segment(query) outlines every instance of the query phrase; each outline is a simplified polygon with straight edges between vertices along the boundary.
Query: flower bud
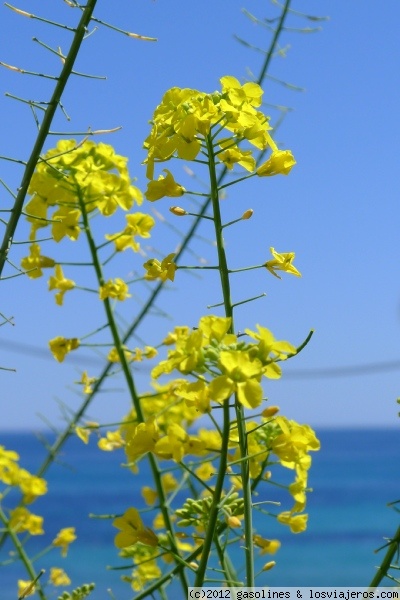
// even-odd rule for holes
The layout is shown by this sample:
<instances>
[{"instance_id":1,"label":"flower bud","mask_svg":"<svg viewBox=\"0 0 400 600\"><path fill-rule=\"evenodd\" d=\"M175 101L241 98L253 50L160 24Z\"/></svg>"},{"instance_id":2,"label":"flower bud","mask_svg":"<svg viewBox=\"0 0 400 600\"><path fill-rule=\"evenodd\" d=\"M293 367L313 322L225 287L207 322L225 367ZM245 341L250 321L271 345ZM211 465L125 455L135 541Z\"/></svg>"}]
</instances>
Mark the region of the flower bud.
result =
<instances>
[{"instance_id":1,"label":"flower bud","mask_svg":"<svg viewBox=\"0 0 400 600\"><path fill-rule=\"evenodd\" d=\"M262 411L262 416L266 418L271 417L278 413L279 411L279 407L277 406L272 406L268 407Z\"/></svg>"},{"instance_id":2,"label":"flower bud","mask_svg":"<svg viewBox=\"0 0 400 600\"><path fill-rule=\"evenodd\" d=\"M241 527L241 522L239 518L235 516L229 516L227 519L227 521L228 525L232 528L237 528Z\"/></svg>"},{"instance_id":3,"label":"flower bud","mask_svg":"<svg viewBox=\"0 0 400 600\"><path fill-rule=\"evenodd\" d=\"M187 211L182 208L178 206L173 206L169 208L170 212L177 216L184 216L188 214Z\"/></svg>"},{"instance_id":4,"label":"flower bud","mask_svg":"<svg viewBox=\"0 0 400 600\"><path fill-rule=\"evenodd\" d=\"M263 566L262 571L268 571L272 569L276 564L276 562L274 561L269 561Z\"/></svg>"},{"instance_id":5,"label":"flower bud","mask_svg":"<svg viewBox=\"0 0 400 600\"><path fill-rule=\"evenodd\" d=\"M247 220L251 218L254 212L253 209L247 209L243 214L241 218L243 220Z\"/></svg>"}]
</instances>

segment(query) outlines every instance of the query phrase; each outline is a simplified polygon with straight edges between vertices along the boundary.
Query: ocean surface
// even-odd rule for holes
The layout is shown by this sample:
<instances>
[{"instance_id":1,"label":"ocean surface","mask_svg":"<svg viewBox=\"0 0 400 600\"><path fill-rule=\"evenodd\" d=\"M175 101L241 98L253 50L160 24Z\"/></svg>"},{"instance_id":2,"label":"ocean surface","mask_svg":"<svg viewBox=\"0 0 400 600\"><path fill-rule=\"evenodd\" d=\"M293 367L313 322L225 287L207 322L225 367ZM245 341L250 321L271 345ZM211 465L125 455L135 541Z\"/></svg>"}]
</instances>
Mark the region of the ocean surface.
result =
<instances>
[{"instance_id":1,"label":"ocean surface","mask_svg":"<svg viewBox=\"0 0 400 600\"><path fill-rule=\"evenodd\" d=\"M309 518L307 532L295 535L270 517L259 514L256 519L256 530L265 537L279 539L283 545L274 557L264 556L260 564L272 559L277 561L276 568L261 574L257 586L368 586L384 553L374 553L399 526L400 514L386 504L400 499L400 435L398 430L317 430L323 448L313 456L309 482L314 491L308 494L307 510ZM53 539L61 527L76 527L78 539L71 545L67 557L63 560L58 549L36 561L36 568L64 567L75 586L96 581L96 590L89 598L105 600L114 597L106 590L111 589L116 600L127 600L135 596L128 584L121 582L120 577L130 571L106 569L125 565L112 542L116 532L109 519L88 518L90 513L101 515L122 513L125 509L138 503L141 485L152 485L144 469L137 477L118 465L125 461L123 452L106 453L98 450L94 438L87 447L75 437L69 440L56 464L46 474L50 492L32 505L31 511L45 517L45 536L37 536L29 541L30 554L41 552ZM19 452L21 466L33 471L39 466L44 454L43 446L32 433L0 433L0 444ZM0 600L16 600L16 579L28 579L21 564L0 566ZM12 548L8 545L0 549L0 564L9 559ZM240 570L241 553L232 557L236 568ZM49 597L57 598L59 592L49 593ZM174 597L179 600L183 593L177 592Z\"/></svg>"}]
</instances>

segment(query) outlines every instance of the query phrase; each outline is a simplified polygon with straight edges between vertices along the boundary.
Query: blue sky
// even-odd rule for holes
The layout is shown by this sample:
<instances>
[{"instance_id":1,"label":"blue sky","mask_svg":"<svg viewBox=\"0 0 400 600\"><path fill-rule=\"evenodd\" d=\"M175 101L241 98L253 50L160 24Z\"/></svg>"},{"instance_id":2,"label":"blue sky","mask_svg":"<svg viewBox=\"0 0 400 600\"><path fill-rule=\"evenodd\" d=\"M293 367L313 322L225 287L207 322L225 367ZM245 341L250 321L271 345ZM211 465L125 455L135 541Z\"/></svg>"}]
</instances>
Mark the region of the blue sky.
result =
<instances>
[{"instance_id":1,"label":"blue sky","mask_svg":"<svg viewBox=\"0 0 400 600\"><path fill-rule=\"evenodd\" d=\"M355 426L395 427L398 423L396 398L400 395L400 280L398 238L399 221L397 147L400 138L398 112L400 52L397 27L400 5L394 0L379 5L371 0L361 2L293 1L292 9L331 18L320 22L305 21L293 14L287 23L291 27L321 27L322 31L306 33L287 31L280 40L286 56L276 56L269 71L273 77L304 89L300 92L267 78L264 87L265 110L275 122L279 114L274 105L291 107L275 136L282 147L292 149L298 163L289 176L248 182L231 188L221 210L227 221L253 207L254 219L227 229L226 244L232 269L267 261L271 245L281 252L294 251L302 279L286 276L280 281L263 271L251 271L233 280L234 301L266 292L267 296L237 311L237 326L253 328L258 323L271 329L277 338L300 344L311 328L316 331L305 351L285 365L282 380L265 383L266 394L288 417L320 427ZM100 27L85 41L76 70L107 76L107 81L76 78L70 81L63 100L70 122L58 113L53 130L73 132L122 126L121 132L96 138L114 145L118 153L129 157L130 172L143 190L146 183L142 143L149 130L148 120L165 91L172 86L191 87L210 92L219 88L219 77L232 74L243 81L260 70L263 54L246 48L234 39L234 34L263 49L269 45L269 32L245 17L242 7L262 19L277 16L277 8L268 2L225 0L219 2L143 1L121 0L118 4L99 1L95 14L99 18L144 35L158 37L158 43L140 42ZM60 309L47 289L47 276L34 281L24 277L3 281L0 311L13 319L15 326L3 326L0 333L0 366L15 368L16 372L1 371L3 411L0 427L38 429L44 425L38 414L60 426L62 415L61 402L72 409L80 404L75 382L84 368L94 377L102 368L101 358L86 349L59 366L47 351L48 340L58 335L79 337L102 323L101 308L87 295L73 291ZM48 100L54 82L0 69L1 155L26 160L35 137L35 124L28 106L6 97L5 93L36 100ZM1 10L2 43L0 60L23 69L54 74L59 68L57 58L32 40L32 36L67 52L70 33L17 15L3 6ZM175 324L195 325L202 314L208 314L206 306L221 300L216 275L197 276L179 271L175 282L157 301L170 318L151 317L138 332L146 343L157 344ZM128 407L128 398L117 378L97 399L87 415L103 422L118 420ZM141 245L148 255L173 253L181 237L160 220L150 241ZM59 22L75 24L76 12L60 1L44 8L42 2L20 0L18 7ZM213 264L212 230L206 223L193 249L199 257ZM144 208L156 212L183 232L190 222L170 216L168 198ZM2 160L0 177L15 191L22 173L19 165ZM119 263L119 277L140 270L144 258L126 252ZM133 316L149 291L140 286L122 312L127 320ZM193 189L194 183L179 162L166 165L180 182ZM55 250L65 260L66 250L79 255L79 247L66 243ZM16 262L27 253L27 246L14 246L10 258ZM148 390L149 371L143 370L138 373L139 389ZM22 222L15 240L26 240L28 230ZM195 264L198 258L187 254L183 264ZM47 150L60 139L55 135L45 144ZM30 344L32 352L26 354L18 344ZM10 203L3 189L1 206ZM106 223L105 232L119 229Z\"/></svg>"}]
</instances>

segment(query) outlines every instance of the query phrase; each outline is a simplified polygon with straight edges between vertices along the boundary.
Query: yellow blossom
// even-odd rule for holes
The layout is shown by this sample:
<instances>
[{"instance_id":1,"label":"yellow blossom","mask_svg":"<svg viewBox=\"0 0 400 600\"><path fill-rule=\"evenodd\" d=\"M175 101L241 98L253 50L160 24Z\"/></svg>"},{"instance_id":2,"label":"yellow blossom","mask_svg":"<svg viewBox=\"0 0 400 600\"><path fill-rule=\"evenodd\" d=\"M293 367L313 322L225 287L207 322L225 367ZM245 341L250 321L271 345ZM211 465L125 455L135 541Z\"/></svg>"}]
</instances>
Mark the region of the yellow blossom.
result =
<instances>
[{"instance_id":1,"label":"yellow blossom","mask_svg":"<svg viewBox=\"0 0 400 600\"><path fill-rule=\"evenodd\" d=\"M301 278L301 273L296 269L292 263L295 257L295 252L285 253L280 253L276 252L272 246L270 249L272 256L273 254L274 259L267 261L264 266L275 276L279 278L281 277L276 273L277 270L286 272L294 275Z\"/></svg>"},{"instance_id":2,"label":"yellow blossom","mask_svg":"<svg viewBox=\"0 0 400 600\"><path fill-rule=\"evenodd\" d=\"M179 184L175 181L173 176L169 170L165 169L162 171L167 174L164 178L161 174L158 180L154 180L149 182L145 195L146 199L150 201L154 201L166 196L169 197L179 197L183 195L186 191L184 187Z\"/></svg>"},{"instance_id":3,"label":"yellow blossom","mask_svg":"<svg viewBox=\"0 0 400 600\"><path fill-rule=\"evenodd\" d=\"M254 544L261 549L261 554L275 554L279 549L281 545L280 541L275 539L266 539L257 534L256 533L253 537Z\"/></svg>"},{"instance_id":4,"label":"yellow blossom","mask_svg":"<svg viewBox=\"0 0 400 600\"><path fill-rule=\"evenodd\" d=\"M92 384L96 382L98 378L94 377L89 377L87 372L85 370L82 374L80 381L78 383L82 384L83 386L83 393L85 394L89 394L93 391L92 386Z\"/></svg>"},{"instance_id":5,"label":"yellow blossom","mask_svg":"<svg viewBox=\"0 0 400 600\"><path fill-rule=\"evenodd\" d=\"M159 438L159 432L157 424L153 418L150 418L147 422L139 424L134 431L126 440L125 451L130 462L134 462L138 458L144 454L153 451L156 443Z\"/></svg>"},{"instance_id":6,"label":"yellow blossom","mask_svg":"<svg viewBox=\"0 0 400 600\"><path fill-rule=\"evenodd\" d=\"M162 481L163 487L166 493L168 493L176 490L178 486L178 482L174 476L170 473L166 473L162 475Z\"/></svg>"},{"instance_id":7,"label":"yellow blossom","mask_svg":"<svg viewBox=\"0 0 400 600\"><path fill-rule=\"evenodd\" d=\"M55 586L67 586L71 584L71 580L70 579L63 569L54 567L52 567L50 571L49 581Z\"/></svg>"},{"instance_id":8,"label":"yellow blossom","mask_svg":"<svg viewBox=\"0 0 400 600\"><path fill-rule=\"evenodd\" d=\"M306 530L307 526L308 514L293 515L290 511L286 511L281 513L277 516L277 520L281 523L289 526L292 533L298 533L302 532Z\"/></svg>"},{"instance_id":9,"label":"yellow blossom","mask_svg":"<svg viewBox=\"0 0 400 600\"><path fill-rule=\"evenodd\" d=\"M158 495L157 491L153 489L148 486L143 486L141 490L141 493L147 505L152 506L155 502L158 496Z\"/></svg>"},{"instance_id":10,"label":"yellow blossom","mask_svg":"<svg viewBox=\"0 0 400 600\"><path fill-rule=\"evenodd\" d=\"M132 545L140 541L142 544L154 547L158 546L158 539L156 534L149 528L145 527L139 514L135 508L130 508L125 511L123 516L116 518L113 522L113 526L121 530L116 536L114 542L117 548L124 548Z\"/></svg>"},{"instance_id":11,"label":"yellow blossom","mask_svg":"<svg viewBox=\"0 0 400 600\"><path fill-rule=\"evenodd\" d=\"M296 349L293 345L286 341L277 341L271 331L264 327L257 325L258 333L248 329L245 330L246 334L260 342L255 346L254 353L261 361L263 365L263 373L267 378L278 379L281 375L281 370L279 366L275 361L280 360L280 361L285 360L290 356L296 354Z\"/></svg>"},{"instance_id":12,"label":"yellow blossom","mask_svg":"<svg viewBox=\"0 0 400 600\"><path fill-rule=\"evenodd\" d=\"M135 236L137 235L143 238L150 238L150 231L155 223L154 219L149 215L140 212L126 215L127 225L124 230L118 233L104 236L109 240L113 241L115 246L115 250L119 252L123 251L128 248L132 248L137 253L140 249L140 244L135 240Z\"/></svg>"},{"instance_id":13,"label":"yellow blossom","mask_svg":"<svg viewBox=\"0 0 400 600\"><path fill-rule=\"evenodd\" d=\"M55 241L58 242L62 240L66 236L73 240L77 240L81 230L79 224L81 213L79 209L73 209L67 206L61 206L57 211L53 213L52 217L54 221L52 224L52 235Z\"/></svg>"},{"instance_id":14,"label":"yellow blossom","mask_svg":"<svg viewBox=\"0 0 400 600\"><path fill-rule=\"evenodd\" d=\"M77 539L77 537L75 534L75 527L69 527L61 529L51 544L55 547L61 547L61 555L65 557L67 554L69 546L73 541Z\"/></svg>"},{"instance_id":15,"label":"yellow blossom","mask_svg":"<svg viewBox=\"0 0 400 600\"><path fill-rule=\"evenodd\" d=\"M25 507L18 507L10 512L10 518L9 525L14 531L18 533L23 531L27 531L32 535L40 535L44 534L43 525L43 517L33 514Z\"/></svg>"},{"instance_id":16,"label":"yellow blossom","mask_svg":"<svg viewBox=\"0 0 400 600\"><path fill-rule=\"evenodd\" d=\"M36 587L31 580L23 580L19 579L18 582L18 598L25 598L34 594L35 594L35 589Z\"/></svg>"},{"instance_id":17,"label":"yellow blossom","mask_svg":"<svg viewBox=\"0 0 400 600\"><path fill-rule=\"evenodd\" d=\"M50 291L54 289L60 290L55 296L56 302L59 306L63 304L63 298L65 293L75 287L75 281L65 278L63 272L61 265L55 265L55 276L50 276L48 283Z\"/></svg>"},{"instance_id":18,"label":"yellow blossom","mask_svg":"<svg viewBox=\"0 0 400 600\"><path fill-rule=\"evenodd\" d=\"M79 339L75 338L66 338L59 336L50 340L49 345L51 351L53 355L58 362L63 362L66 355L70 352L78 348L80 344Z\"/></svg>"},{"instance_id":19,"label":"yellow blossom","mask_svg":"<svg viewBox=\"0 0 400 600\"><path fill-rule=\"evenodd\" d=\"M123 301L131 296L128 292L129 289L127 284L120 278L115 278L114 280L110 280L100 287L99 294L100 299L103 300L107 298L114 298L120 301Z\"/></svg>"},{"instance_id":20,"label":"yellow blossom","mask_svg":"<svg viewBox=\"0 0 400 600\"><path fill-rule=\"evenodd\" d=\"M195 470L195 474L203 481L208 481L213 477L214 477L216 473L216 469L214 467L211 462L204 462L201 466L196 469Z\"/></svg>"},{"instance_id":21,"label":"yellow blossom","mask_svg":"<svg viewBox=\"0 0 400 600\"><path fill-rule=\"evenodd\" d=\"M42 269L52 267L55 265L55 261L51 258L44 256L40 254L41 250L39 244L34 243L30 247L30 256L21 259L21 264L22 268L26 271L26 274L31 278L37 278L43 275Z\"/></svg>"},{"instance_id":22,"label":"yellow blossom","mask_svg":"<svg viewBox=\"0 0 400 600\"><path fill-rule=\"evenodd\" d=\"M24 469L19 469L18 476L18 484L24 496L24 502L27 504L31 503L38 497L47 494L47 483L45 479L33 475Z\"/></svg>"},{"instance_id":23,"label":"yellow blossom","mask_svg":"<svg viewBox=\"0 0 400 600\"><path fill-rule=\"evenodd\" d=\"M148 560L140 565L134 569L132 578L131 582L131 586L133 590L138 591L142 590L149 581L157 580L162 576L162 572L156 561L152 560Z\"/></svg>"},{"instance_id":24,"label":"yellow blossom","mask_svg":"<svg viewBox=\"0 0 400 600\"><path fill-rule=\"evenodd\" d=\"M286 175L290 172L292 168L296 163L296 162L292 154L289 150L274 150L268 160L258 167L256 171L257 175L261 177L266 176L271 176L279 174Z\"/></svg>"},{"instance_id":25,"label":"yellow blossom","mask_svg":"<svg viewBox=\"0 0 400 600\"><path fill-rule=\"evenodd\" d=\"M123 439L119 430L114 431L108 431L105 438L101 438L98 442L98 446L101 450L106 451L111 451L123 447L125 444L125 440Z\"/></svg>"},{"instance_id":26,"label":"yellow blossom","mask_svg":"<svg viewBox=\"0 0 400 600\"><path fill-rule=\"evenodd\" d=\"M255 107L261 106L261 100L263 93L263 91L259 84L252 82L247 82L242 86L234 76L225 76L220 79L222 87L222 92L228 96L233 105L240 106L245 102L246 102Z\"/></svg>"},{"instance_id":27,"label":"yellow blossom","mask_svg":"<svg viewBox=\"0 0 400 600\"><path fill-rule=\"evenodd\" d=\"M167 435L157 441L154 448L154 453L161 458L166 459L172 459L176 462L180 462L185 455L192 454L202 454L204 447L204 443L198 438L194 436L190 436L183 427L175 423L169 426L167 430Z\"/></svg>"},{"instance_id":28,"label":"yellow blossom","mask_svg":"<svg viewBox=\"0 0 400 600\"><path fill-rule=\"evenodd\" d=\"M160 279L164 282L168 279L174 282L175 273L176 269L176 265L173 261L175 254L171 253L165 258L160 262L156 259L150 259L143 265L147 272L144 278L148 280L153 280Z\"/></svg>"},{"instance_id":29,"label":"yellow blossom","mask_svg":"<svg viewBox=\"0 0 400 600\"><path fill-rule=\"evenodd\" d=\"M108 354L107 359L109 362L114 363L120 362L120 357L118 353L117 348L113 347ZM127 361L131 361L133 358L133 352L130 350L125 346L123 346L123 349L125 357Z\"/></svg>"},{"instance_id":30,"label":"yellow blossom","mask_svg":"<svg viewBox=\"0 0 400 600\"><path fill-rule=\"evenodd\" d=\"M262 387L260 381L263 372L262 367L262 363L257 358L253 359L248 352L244 351L229 350L220 352L220 366L224 374L213 379L209 385L210 398L220 403L228 400L233 393L237 393L239 402L247 408L254 408L260 405L263 395Z\"/></svg>"},{"instance_id":31,"label":"yellow blossom","mask_svg":"<svg viewBox=\"0 0 400 600\"><path fill-rule=\"evenodd\" d=\"M35 195L26 205L24 211L27 217L27 221L31 223L31 230L29 238L31 240L35 240L36 236L36 231L41 228L46 226L50 223L47 218L48 204L42 197Z\"/></svg>"},{"instance_id":32,"label":"yellow blossom","mask_svg":"<svg viewBox=\"0 0 400 600\"><path fill-rule=\"evenodd\" d=\"M231 170L235 164L238 164L248 171L250 172L254 171L255 166L256 162L251 150L243 150L235 145L232 147L228 148L222 152L218 153L218 159L227 167ZM228 142L220 143L221 147L224 148L227 144L231 143L229 139Z\"/></svg>"},{"instance_id":33,"label":"yellow blossom","mask_svg":"<svg viewBox=\"0 0 400 600\"><path fill-rule=\"evenodd\" d=\"M75 432L78 437L82 441L86 444L88 444L91 431L85 427L77 427L79 426L75 427Z\"/></svg>"}]
</instances>

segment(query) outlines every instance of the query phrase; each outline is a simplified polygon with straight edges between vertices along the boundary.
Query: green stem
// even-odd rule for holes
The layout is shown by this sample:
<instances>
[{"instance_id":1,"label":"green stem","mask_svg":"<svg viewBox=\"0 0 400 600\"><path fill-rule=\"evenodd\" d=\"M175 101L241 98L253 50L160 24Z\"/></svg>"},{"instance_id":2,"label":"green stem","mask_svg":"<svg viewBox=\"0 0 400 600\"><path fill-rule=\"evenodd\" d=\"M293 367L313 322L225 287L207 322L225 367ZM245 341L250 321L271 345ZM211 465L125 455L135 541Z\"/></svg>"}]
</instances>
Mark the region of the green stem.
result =
<instances>
[{"instance_id":1,"label":"green stem","mask_svg":"<svg viewBox=\"0 0 400 600\"><path fill-rule=\"evenodd\" d=\"M44 114L40 129L29 159L27 163L19 190L17 196L4 236L2 244L0 248L0 276L1 276L22 210L29 184L38 161L44 144L48 135L54 116L69 78L93 13L97 0L88 0L79 23L76 29L72 43L61 72L57 80L53 94Z\"/></svg>"},{"instance_id":2,"label":"green stem","mask_svg":"<svg viewBox=\"0 0 400 600\"><path fill-rule=\"evenodd\" d=\"M391 563L394 556L399 550L400 544L400 526L399 526L394 536L390 542L388 548L384 557L378 569L369 586L370 587L378 587L382 580L387 574L391 566Z\"/></svg>"},{"instance_id":3,"label":"green stem","mask_svg":"<svg viewBox=\"0 0 400 600\"><path fill-rule=\"evenodd\" d=\"M252 538L253 534L252 513L251 490L248 460L248 449L243 408L236 398L235 405L236 415L238 424L239 446L242 460L241 465L241 473L244 501L245 553L246 569L246 584L249 588L254 586L254 555ZM209 161L209 170L211 189L211 199L213 207L214 223L221 283L226 317L232 318L230 332L234 332L233 309L230 294L229 272L223 238L223 229L219 201L219 192L213 143L210 133L206 139ZM226 466L226 455L228 448L228 440L224 438L229 437L230 427L230 412L227 400L224 404L224 419L221 455L217 482L210 514L209 526L207 530L202 556L196 579L197 587L202 584L208 559L206 553L211 548L212 536L216 526ZM217 485L221 483L221 489Z\"/></svg>"},{"instance_id":4,"label":"green stem","mask_svg":"<svg viewBox=\"0 0 400 600\"><path fill-rule=\"evenodd\" d=\"M124 351L124 343L119 334L111 304L110 299L106 297L103 301L107 319L112 336L114 344L118 354L125 379L137 417L140 422L144 422L145 418L129 364ZM173 555L180 556L176 542L176 538L169 512L157 460L153 454L149 453L148 457L160 503L160 507L166 528L170 535L171 545L171 550ZM102 271L102 267L98 256L97 249L90 227L89 218L84 200L78 189L78 195L84 228L92 258L99 286L104 285L104 279ZM179 574L181 584L186 594L189 583L188 582L185 571L180 571Z\"/></svg>"},{"instance_id":5,"label":"green stem","mask_svg":"<svg viewBox=\"0 0 400 600\"><path fill-rule=\"evenodd\" d=\"M12 541L14 546L30 577L31 581L35 580L38 576L33 567L32 563L20 542L19 538L11 527L9 527L9 522L6 516L0 507L0 519ZM36 590L42 600L46 600L46 597L44 593L40 583L38 581L36 584Z\"/></svg>"},{"instance_id":6,"label":"green stem","mask_svg":"<svg viewBox=\"0 0 400 600\"><path fill-rule=\"evenodd\" d=\"M243 490L244 510L245 550L246 574L246 583L247 587L254 587L254 560L253 537L252 505L251 489L248 458L248 448L245 421L244 408L235 397L235 407L238 431L240 454L242 459L241 466L241 477ZM214 219L222 287L226 316L232 317L231 331L234 332L233 313L233 308L230 296L230 291L229 272L222 233L223 229L220 212L218 193L218 187L215 193L212 192L212 198L214 214ZM210 177L212 185L216 185L215 164L212 144L211 140L207 140L210 160Z\"/></svg>"}]
</instances>

